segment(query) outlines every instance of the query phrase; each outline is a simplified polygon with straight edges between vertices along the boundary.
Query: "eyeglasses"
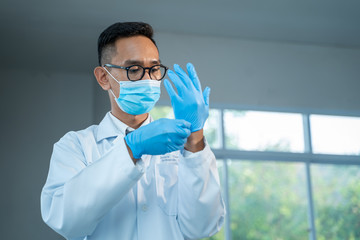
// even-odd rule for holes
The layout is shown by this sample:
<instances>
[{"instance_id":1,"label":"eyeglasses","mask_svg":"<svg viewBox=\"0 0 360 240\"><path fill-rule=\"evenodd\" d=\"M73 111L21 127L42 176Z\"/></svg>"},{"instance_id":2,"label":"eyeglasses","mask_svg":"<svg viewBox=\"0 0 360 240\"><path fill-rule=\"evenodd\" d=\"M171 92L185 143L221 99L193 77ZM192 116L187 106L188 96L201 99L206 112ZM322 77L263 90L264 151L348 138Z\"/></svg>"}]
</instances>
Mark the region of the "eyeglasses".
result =
<instances>
[{"instance_id":1,"label":"eyeglasses","mask_svg":"<svg viewBox=\"0 0 360 240\"><path fill-rule=\"evenodd\" d=\"M148 69L148 71L149 75L152 80L162 80L165 76L168 69L167 67L161 64L152 66L153 67L143 67L139 65L133 65L126 67L110 64L105 64L103 65L110 68L114 68L123 69L127 71L127 76L130 81L137 81L142 79L145 74L145 70Z\"/></svg>"}]
</instances>

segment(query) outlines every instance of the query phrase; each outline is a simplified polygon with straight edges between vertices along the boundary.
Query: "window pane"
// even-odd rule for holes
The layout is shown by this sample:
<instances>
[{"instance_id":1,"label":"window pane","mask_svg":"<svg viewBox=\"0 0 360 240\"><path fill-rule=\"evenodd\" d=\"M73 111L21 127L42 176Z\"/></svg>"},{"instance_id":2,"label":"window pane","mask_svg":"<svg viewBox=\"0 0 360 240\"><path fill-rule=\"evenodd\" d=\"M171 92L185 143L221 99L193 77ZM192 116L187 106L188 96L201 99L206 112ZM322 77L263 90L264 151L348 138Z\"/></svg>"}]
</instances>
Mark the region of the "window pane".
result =
<instances>
[{"instance_id":1,"label":"window pane","mask_svg":"<svg viewBox=\"0 0 360 240\"><path fill-rule=\"evenodd\" d=\"M318 240L360 239L360 166L323 165L313 164L311 168L316 218L316 227Z\"/></svg>"},{"instance_id":2,"label":"window pane","mask_svg":"<svg viewBox=\"0 0 360 240\"><path fill-rule=\"evenodd\" d=\"M230 205L231 223L232 239L236 240L241 239L247 239L266 240L270 239L289 240L299 240L308 239L307 206L307 199L305 175L304 164L300 163L284 163L262 162L240 161L232 161L229 165L229 177Z\"/></svg>"},{"instance_id":3,"label":"window pane","mask_svg":"<svg viewBox=\"0 0 360 240\"><path fill-rule=\"evenodd\" d=\"M222 147L221 142L222 137L221 132L221 124L220 126L221 120L221 114L220 110L216 109L210 109L209 114L209 116L205 124L204 129L204 134L210 146L210 147L218 149Z\"/></svg>"},{"instance_id":4,"label":"window pane","mask_svg":"<svg viewBox=\"0 0 360 240\"><path fill-rule=\"evenodd\" d=\"M261 151L274 151L297 152L304 152L303 122L301 114L267 112L251 111L246 111L226 110L224 113L225 128L226 144L226 148L231 149Z\"/></svg>"},{"instance_id":5,"label":"window pane","mask_svg":"<svg viewBox=\"0 0 360 240\"><path fill-rule=\"evenodd\" d=\"M310 118L312 141L313 152L316 153L336 154L351 155L360 155L360 118L358 117L327 116L323 115L311 115Z\"/></svg>"}]
</instances>

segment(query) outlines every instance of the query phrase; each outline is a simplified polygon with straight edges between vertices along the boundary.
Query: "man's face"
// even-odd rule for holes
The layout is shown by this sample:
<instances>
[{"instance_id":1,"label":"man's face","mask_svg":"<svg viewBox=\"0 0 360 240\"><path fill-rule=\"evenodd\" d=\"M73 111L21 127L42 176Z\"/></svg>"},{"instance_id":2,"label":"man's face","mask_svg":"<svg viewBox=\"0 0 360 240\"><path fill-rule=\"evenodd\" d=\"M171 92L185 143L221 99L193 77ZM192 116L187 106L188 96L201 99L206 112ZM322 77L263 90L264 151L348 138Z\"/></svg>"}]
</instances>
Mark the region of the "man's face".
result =
<instances>
[{"instance_id":1,"label":"man's face","mask_svg":"<svg viewBox=\"0 0 360 240\"><path fill-rule=\"evenodd\" d=\"M148 38L143 36L135 36L131 37L118 39L115 43L116 54L112 59L110 63L116 65L127 67L133 65L140 65L144 67L150 67L160 63L158 50L154 43ZM111 68L110 71L113 76L119 81L129 81L126 70L122 69ZM111 87L111 88L115 95L115 96L119 96L119 84L115 81L108 75ZM142 79L150 79L149 75L147 70Z\"/></svg>"}]
</instances>

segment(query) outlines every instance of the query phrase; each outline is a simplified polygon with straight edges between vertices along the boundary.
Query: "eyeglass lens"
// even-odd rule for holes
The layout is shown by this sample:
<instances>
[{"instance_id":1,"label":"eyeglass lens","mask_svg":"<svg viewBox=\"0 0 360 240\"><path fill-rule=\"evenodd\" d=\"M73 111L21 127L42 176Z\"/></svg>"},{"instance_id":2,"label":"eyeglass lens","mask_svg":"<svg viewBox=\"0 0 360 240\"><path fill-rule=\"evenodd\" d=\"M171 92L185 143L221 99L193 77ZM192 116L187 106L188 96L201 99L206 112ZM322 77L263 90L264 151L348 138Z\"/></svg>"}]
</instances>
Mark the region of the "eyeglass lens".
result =
<instances>
[{"instance_id":1,"label":"eyeglass lens","mask_svg":"<svg viewBox=\"0 0 360 240\"><path fill-rule=\"evenodd\" d=\"M156 65L147 70L149 74L151 79L156 80L160 80L164 77L165 73L165 67ZM130 80L139 80L143 77L145 69L143 67L139 66L131 66L128 70L128 76Z\"/></svg>"}]
</instances>

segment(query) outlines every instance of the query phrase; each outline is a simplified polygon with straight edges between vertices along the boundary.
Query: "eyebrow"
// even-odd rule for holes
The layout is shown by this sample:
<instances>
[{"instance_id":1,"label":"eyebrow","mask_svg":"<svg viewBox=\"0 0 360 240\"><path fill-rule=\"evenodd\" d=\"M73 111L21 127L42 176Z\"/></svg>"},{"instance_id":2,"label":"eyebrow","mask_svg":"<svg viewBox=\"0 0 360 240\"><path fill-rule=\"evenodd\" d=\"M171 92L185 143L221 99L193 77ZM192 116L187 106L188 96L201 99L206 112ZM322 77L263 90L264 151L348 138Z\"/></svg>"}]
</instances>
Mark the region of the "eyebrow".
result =
<instances>
[{"instance_id":1,"label":"eyebrow","mask_svg":"<svg viewBox=\"0 0 360 240\"><path fill-rule=\"evenodd\" d=\"M144 63L143 61L128 59L130 60L126 60L124 63L124 65L143 65ZM159 60L153 60L152 59L151 64L159 64L162 62Z\"/></svg>"}]
</instances>

